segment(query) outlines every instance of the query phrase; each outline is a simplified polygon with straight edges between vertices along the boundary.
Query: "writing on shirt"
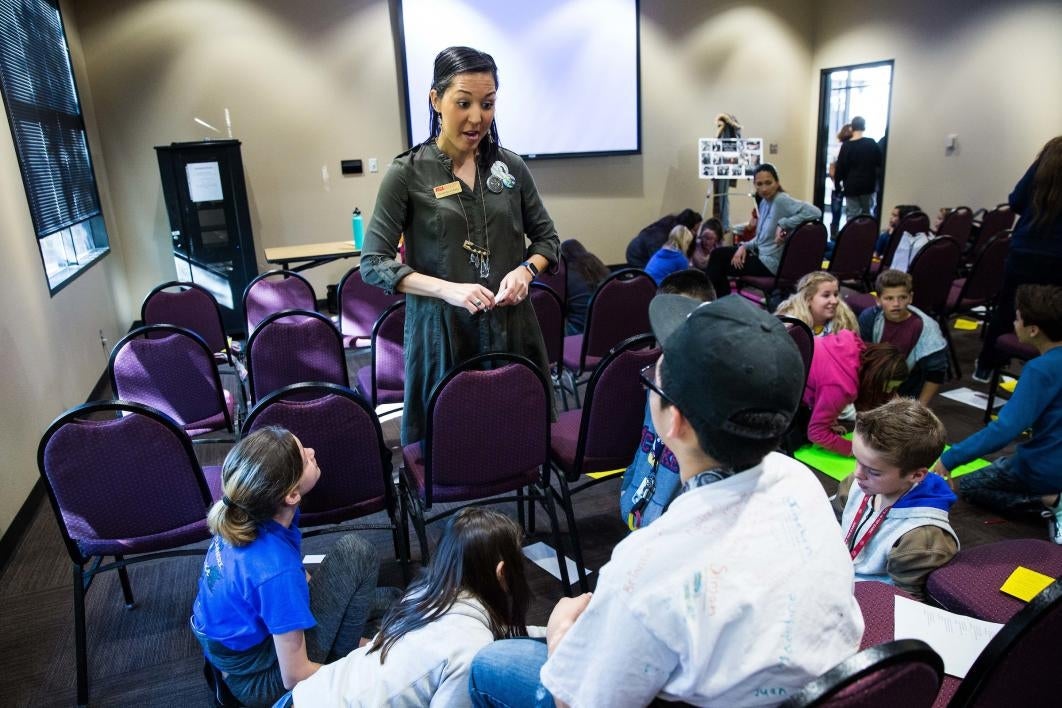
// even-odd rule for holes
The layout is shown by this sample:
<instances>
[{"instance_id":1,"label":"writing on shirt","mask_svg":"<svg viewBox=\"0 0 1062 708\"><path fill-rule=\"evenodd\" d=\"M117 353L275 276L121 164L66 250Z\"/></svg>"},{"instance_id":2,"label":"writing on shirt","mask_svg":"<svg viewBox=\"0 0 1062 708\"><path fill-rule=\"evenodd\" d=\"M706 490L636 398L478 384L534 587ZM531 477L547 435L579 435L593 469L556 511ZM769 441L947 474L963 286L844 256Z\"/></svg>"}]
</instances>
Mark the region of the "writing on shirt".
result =
<instances>
[{"instance_id":1,"label":"writing on shirt","mask_svg":"<svg viewBox=\"0 0 1062 708\"><path fill-rule=\"evenodd\" d=\"M679 470L678 462L671 450L665 444L662 448L659 465L674 473L678 474ZM656 437L655 433L651 430L649 426L645 425L642 430L640 447L640 451L644 454L648 455L652 450Z\"/></svg>"}]
</instances>

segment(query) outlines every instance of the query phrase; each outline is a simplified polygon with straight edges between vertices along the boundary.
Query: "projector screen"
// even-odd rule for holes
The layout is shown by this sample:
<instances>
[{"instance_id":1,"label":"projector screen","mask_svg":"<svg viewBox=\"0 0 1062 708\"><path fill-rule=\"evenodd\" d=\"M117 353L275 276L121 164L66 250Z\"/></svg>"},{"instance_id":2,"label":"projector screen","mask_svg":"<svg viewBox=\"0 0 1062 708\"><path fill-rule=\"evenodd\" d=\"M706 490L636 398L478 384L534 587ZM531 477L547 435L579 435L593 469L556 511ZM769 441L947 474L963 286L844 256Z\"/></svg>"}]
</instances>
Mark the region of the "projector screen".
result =
<instances>
[{"instance_id":1,"label":"projector screen","mask_svg":"<svg viewBox=\"0 0 1062 708\"><path fill-rule=\"evenodd\" d=\"M499 81L495 117L501 145L528 158L546 158L640 153L638 0L538 0L528 3L493 0L399 0L400 48L407 103L407 138L413 146L428 138L429 102L434 56L447 46L466 45L491 54L498 65Z\"/></svg>"}]
</instances>

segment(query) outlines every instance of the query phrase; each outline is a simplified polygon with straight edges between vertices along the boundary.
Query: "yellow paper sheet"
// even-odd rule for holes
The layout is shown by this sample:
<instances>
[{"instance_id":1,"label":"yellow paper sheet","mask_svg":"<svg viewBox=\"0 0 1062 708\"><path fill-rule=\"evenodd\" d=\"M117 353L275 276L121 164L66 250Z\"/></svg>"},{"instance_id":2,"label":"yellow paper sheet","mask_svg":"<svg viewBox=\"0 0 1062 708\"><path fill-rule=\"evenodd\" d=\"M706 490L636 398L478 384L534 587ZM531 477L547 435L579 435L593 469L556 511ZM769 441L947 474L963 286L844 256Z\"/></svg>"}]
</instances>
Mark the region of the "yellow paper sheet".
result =
<instances>
[{"instance_id":1,"label":"yellow paper sheet","mask_svg":"<svg viewBox=\"0 0 1062 708\"><path fill-rule=\"evenodd\" d=\"M586 476L590 478L595 480L607 478L613 476L622 474L626 469L618 469L614 470L601 472L590 473L586 473Z\"/></svg>"},{"instance_id":2,"label":"yellow paper sheet","mask_svg":"<svg viewBox=\"0 0 1062 708\"><path fill-rule=\"evenodd\" d=\"M958 330L969 331L977 330L981 322L960 317L955 320L954 325L954 329Z\"/></svg>"},{"instance_id":3,"label":"yellow paper sheet","mask_svg":"<svg viewBox=\"0 0 1062 708\"><path fill-rule=\"evenodd\" d=\"M1010 393L1013 393L1016 387L1017 383L1017 379L1009 377L1002 377L999 384L999 388Z\"/></svg>"},{"instance_id":4,"label":"yellow paper sheet","mask_svg":"<svg viewBox=\"0 0 1062 708\"><path fill-rule=\"evenodd\" d=\"M1001 591L1027 602L1031 601L1044 589L1054 582L1054 578L1021 566L1018 566L1007 579L1001 587Z\"/></svg>"}]
</instances>

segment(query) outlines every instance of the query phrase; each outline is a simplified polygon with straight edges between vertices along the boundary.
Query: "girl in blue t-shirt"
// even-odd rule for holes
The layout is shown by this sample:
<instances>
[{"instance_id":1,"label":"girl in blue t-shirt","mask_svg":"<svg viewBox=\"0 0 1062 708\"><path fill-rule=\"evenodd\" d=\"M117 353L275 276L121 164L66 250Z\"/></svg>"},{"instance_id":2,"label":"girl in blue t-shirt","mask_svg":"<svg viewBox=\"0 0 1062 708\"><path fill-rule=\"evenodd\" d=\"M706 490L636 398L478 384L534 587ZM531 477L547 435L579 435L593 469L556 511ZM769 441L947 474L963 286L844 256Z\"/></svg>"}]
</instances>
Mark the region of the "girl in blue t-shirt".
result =
<instances>
[{"instance_id":1,"label":"girl in blue t-shirt","mask_svg":"<svg viewBox=\"0 0 1062 708\"><path fill-rule=\"evenodd\" d=\"M305 448L295 436L282 428L270 427L255 431L235 445L225 459L222 471L223 498L210 509L208 523L214 537L207 551L190 622L210 662L223 673L228 688L245 706L269 705L303 679L315 673L321 664L342 657L356 648L374 600L378 563L373 546L351 534L339 540L311 579L302 566L298 507L303 497L313 489L321 474L312 448Z\"/></svg>"}]
</instances>

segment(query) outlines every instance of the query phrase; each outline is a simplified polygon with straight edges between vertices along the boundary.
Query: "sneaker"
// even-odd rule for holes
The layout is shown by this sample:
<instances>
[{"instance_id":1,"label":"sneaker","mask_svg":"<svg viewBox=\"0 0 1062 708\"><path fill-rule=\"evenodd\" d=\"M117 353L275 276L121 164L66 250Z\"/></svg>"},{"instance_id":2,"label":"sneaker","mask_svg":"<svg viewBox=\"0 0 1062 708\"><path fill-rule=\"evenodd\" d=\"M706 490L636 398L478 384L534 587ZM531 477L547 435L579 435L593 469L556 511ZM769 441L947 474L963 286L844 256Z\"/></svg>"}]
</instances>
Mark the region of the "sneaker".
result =
<instances>
[{"instance_id":1,"label":"sneaker","mask_svg":"<svg viewBox=\"0 0 1062 708\"><path fill-rule=\"evenodd\" d=\"M989 383L991 379L992 370L978 361L975 364L975 369L971 376L973 381L981 383Z\"/></svg>"},{"instance_id":2,"label":"sneaker","mask_svg":"<svg viewBox=\"0 0 1062 708\"><path fill-rule=\"evenodd\" d=\"M1042 511L1042 516L1046 518L1048 522L1049 531L1048 535L1050 540L1055 544L1062 545L1062 497L1061 495L1056 505Z\"/></svg>"}]
</instances>

